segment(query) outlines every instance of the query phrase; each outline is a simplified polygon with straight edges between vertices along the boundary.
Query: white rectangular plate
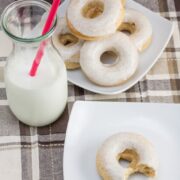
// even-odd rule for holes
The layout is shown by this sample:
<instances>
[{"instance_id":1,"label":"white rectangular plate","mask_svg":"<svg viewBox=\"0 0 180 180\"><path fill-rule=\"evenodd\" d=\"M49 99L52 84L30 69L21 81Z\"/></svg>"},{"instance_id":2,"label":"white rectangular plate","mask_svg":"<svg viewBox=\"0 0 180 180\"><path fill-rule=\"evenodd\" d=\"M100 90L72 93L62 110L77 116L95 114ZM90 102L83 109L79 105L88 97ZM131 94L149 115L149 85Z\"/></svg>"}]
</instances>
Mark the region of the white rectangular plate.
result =
<instances>
[{"instance_id":1,"label":"white rectangular plate","mask_svg":"<svg viewBox=\"0 0 180 180\"><path fill-rule=\"evenodd\" d=\"M136 73L133 77L123 84L115 87L102 87L94 84L87 79L84 75L81 70L68 71L68 80L76 85L88 90L94 92L102 94L116 94L124 91L128 89L138 82L150 69L155 63L158 59L162 53L168 42L172 34L173 30L173 24L169 21L151 11L139 4L131 0L127 0L127 8L130 8L138 10L138 11L143 13L150 21L152 25L153 31L153 38L151 46L145 51L141 54L140 55L140 61L138 69ZM60 17L64 16L69 2L69 0L66 0L62 5L60 8L58 13Z\"/></svg>"},{"instance_id":2,"label":"white rectangular plate","mask_svg":"<svg viewBox=\"0 0 180 180\"><path fill-rule=\"evenodd\" d=\"M64 154L64 180L70 180L74 179L79 180L101 180L96 170L96 154L97 150L106 138L113 134L120 132L135 132L141 134L153 143L157 151L160 164L158 174L157 180L179 180L180 178L179 164L180 160L180 143L179 139L180 135L180 105L164 104L155 104L133 103L105 102L76 102L73 108L68 125L66 136ZM138 178L134 177L129 180L147 180L144 177Z\"/></svg>"}]
</instances>

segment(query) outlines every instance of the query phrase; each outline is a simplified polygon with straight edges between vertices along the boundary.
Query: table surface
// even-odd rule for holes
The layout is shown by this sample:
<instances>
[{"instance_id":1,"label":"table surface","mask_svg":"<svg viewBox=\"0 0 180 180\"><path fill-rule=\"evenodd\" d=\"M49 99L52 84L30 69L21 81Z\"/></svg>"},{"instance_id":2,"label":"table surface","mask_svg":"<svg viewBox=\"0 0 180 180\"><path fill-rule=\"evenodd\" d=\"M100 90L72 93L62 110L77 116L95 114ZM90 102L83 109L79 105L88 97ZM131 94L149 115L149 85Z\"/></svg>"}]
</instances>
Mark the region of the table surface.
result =
<instances>
[{"instance_id":1,"label":"table surface","mask_svg":"<svg viewBox=\"0 0 180 180\"><path fill-rule=\"evenodd\" d=\"M175 25L175 29L173 36L164 52L156 64L145 77L134 86L127 91L118 95L110 96L101 95L93 93L73 85L69 83L68 103L63 115L54 123L48 126L40 128L36 128L27 126L18 121L10 111L8 106L3 77L3 69L6 59L7 58L0 58L0 138L0 179L12 180L35 180L39 179L46 180L63 180L63 169L62 165L63 157L63 151L65 134L69 116L73 103L77 100L87 100L110 101L133 102L152 102L175 103L180 103L180 30L179 32L180 24L180 0L135 0L155 12L160 13L164 17L172 21ZM14 0L0 0L0 13L2 13L4 7Z\"/></svg>"}]
</instances>

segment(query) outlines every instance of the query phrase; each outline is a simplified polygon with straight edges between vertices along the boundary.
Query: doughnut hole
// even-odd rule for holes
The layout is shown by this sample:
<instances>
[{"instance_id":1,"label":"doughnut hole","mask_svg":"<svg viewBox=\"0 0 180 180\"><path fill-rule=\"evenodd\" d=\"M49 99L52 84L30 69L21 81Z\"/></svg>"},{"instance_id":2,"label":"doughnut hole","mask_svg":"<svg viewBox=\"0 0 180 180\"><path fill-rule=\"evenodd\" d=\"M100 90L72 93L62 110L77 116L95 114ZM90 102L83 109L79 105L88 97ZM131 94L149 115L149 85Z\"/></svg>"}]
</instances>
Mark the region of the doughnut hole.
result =
<instances>
[{"instance_id":1,"label":"doughnut hole","mask_svg":"<svg viewBox=\"0 0 180 180\"><path fill-rule=\"evenodd\" d=\"M117 158L120 164L126 167L136 168L137 165L139 160L139 156L135 150L131 149L126 149L125 151L119 154Z\"/></svg>"},{"instance_id":2,"label":"doughnut hole","mask_svg":"<svg viewBox=\"0 0 180 180\"><path fill-rule=\"evenodd\" d=\"M122 23L120 27L119 26L118 31L120 31L126 34L126 35L130 35L134 33L136 30L136 28L135 23Z\"/></svg>"},{"instance_id":3,"label":"doughnut hole","mask_svg":"<svg viewBox=\"0 0 180 180\"><path fill-rule=\"evenodd\" d=\"M108 51L107 51L102 54L100 58L101 63L106 66L110 66L109 67L116 64L118 62L119 58L118 57L118 53L115 51L110 51L112 50Z\"/></svg>"},{"instance_id":4,"label":"doughnut hole","mask_svg":"<svg viewBox=\"0 0 180 180\"><path fill-rule=\"evenodd\" d=\"M89 2L85 4L85 5L82 9L82 13L85 18L87 18L91 19L95 18L99 16L103 13L104 9L104 3L100 1L96 0Z\"/></svg>"},{"instance_id":5,"label":"doughnut hole","mask_svg":"<svg viewBox=\"0 0 180 180\"><path fill-rule=\"evenodd\" d=\"M127 168L130 166L130 161L122 159L119 159L119 163L122 167Z\"/></svg>"},{"instance_id":6,"label":"doughnut hole","mask_svg":"<svg viewBox=\"0 0 180 180\"><path fill-rule=\"evenodd\" d=\"M139 164L139 160L140 160L138 153L133 149L126 149L126 150L118 155L117 159L122 166L128 168L132 168L133 170L133 171L129 179L133 179L135 180L137 178L139 180L142 176L142 180L144 180L145 177L154 177L155 175L155 170L147 165L143 164Z\"/></svg>"},{"instance_id":7,"label":"doughnut hole","mask_svg":"<svg viewBox=\"0 0 180 180\"><path fill-rule=\"evenodd\" d=\"M73 35L69 33L65 34L63 34L59 35L59 40L62 45L67 46L67 47L72 46L77 43L78 43L78 38Z\"/></svg>"}]
</instances>

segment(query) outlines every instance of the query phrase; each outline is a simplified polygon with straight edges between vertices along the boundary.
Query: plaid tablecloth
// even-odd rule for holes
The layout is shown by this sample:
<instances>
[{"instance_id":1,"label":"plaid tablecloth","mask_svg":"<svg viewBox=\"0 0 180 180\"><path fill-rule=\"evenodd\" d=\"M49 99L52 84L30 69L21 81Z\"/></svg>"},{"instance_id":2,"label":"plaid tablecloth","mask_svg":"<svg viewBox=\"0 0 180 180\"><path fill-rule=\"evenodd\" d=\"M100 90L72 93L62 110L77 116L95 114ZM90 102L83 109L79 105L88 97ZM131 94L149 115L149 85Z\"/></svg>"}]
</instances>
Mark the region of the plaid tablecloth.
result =
<instances>
[{"instance_id":1,"label":"plaid tablecloth","mask_svg":"<svg viewBox=\"0 0 180 180\"><path fill-rule=\"evenodd\" d=\"M3 80L3 68L5 64L6 58L0 58L0 179L5 180L32 180L30 179L36 180L40 179L45 180L63 180L63 169L62 165L63 155L63 150L65 134L69 116L73 103L77 100L119 101L128 102L153 102L176 103L180 103L180 30L179 32L180 24L180 0L135 0L143 5L170 20L174 23L175 29L173 36L164 52L156 64L146 76L132 88L125 92L118 95L108 96L96 94L80 88L69 83L69 90L68 103L64 113L56 122L48 126L41 128L36 128L27 126L18 121L9 109L6 96L5 87ZM0 0L0 14L6 5L14 0Z\"/></svg>"}]
</instances>

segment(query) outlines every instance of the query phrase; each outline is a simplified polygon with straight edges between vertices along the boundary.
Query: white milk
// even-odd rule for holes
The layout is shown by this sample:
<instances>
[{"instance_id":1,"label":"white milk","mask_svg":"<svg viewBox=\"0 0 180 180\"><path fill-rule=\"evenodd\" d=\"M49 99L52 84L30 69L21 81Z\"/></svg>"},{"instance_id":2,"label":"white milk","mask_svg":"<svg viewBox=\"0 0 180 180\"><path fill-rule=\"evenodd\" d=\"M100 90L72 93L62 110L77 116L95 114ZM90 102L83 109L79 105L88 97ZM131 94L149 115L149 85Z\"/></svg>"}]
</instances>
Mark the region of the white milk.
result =
<instances>
[{"instance_id":1,"label":"white milk","mask_svg":"<svg viewBox=\"0 0 180 180\"><path fill-rule=\"evenodd\" d=\"M27 124L33 126L43 126L49 124L57 119L62 113L66 105L67 99L67 78L66 69L64 64L60 57L48 50L48 54L45 52L35 77L30 77L28 74L34 58L37 51L29 50L24 50L26 51L21 51L8 58L8 63L5 69L5 80L7 96L9 105L12 111L18 119Z\"/></svg>"}]
</instances>

